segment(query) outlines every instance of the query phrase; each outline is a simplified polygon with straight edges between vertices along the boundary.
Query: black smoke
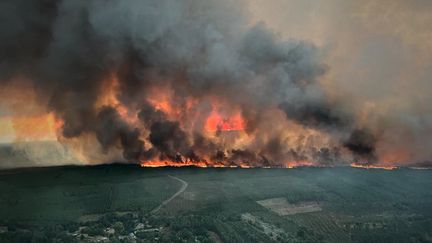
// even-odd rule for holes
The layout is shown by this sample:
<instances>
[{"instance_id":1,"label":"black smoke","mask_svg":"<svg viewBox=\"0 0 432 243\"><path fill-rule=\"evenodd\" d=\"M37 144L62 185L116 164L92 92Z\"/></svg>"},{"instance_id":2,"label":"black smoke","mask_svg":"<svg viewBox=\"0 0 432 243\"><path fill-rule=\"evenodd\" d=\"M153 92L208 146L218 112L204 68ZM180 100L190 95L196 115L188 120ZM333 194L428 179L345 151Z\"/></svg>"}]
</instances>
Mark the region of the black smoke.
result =
<instances>
[{"instance_id":1,"label":"black smoke","mask_svg":"<svg viewBox=\"0 0 432 243\"><path fill-rule=\"evenodd\" d=\"M156 109L150 105L146 103L147 104L144 104L138 114L138 117L146 127L150 128L153 124L157 122L161 122L166 120L166 118L165 114L161 111Z\"/></svg>"},{"instance_id":2,"label":"black smoke","mask_svg":"<svg viewBox=\"0 0 432 243\"><path fill-rule=\"evenodd\" d=\"M332 128L337 129L343 127L349 126L351 123L351 117L347 114L336 110L334 105L327 104L324 100L320 103L305 103L285 102L280 105L280 108L284 111L288 118L296 121L306 126L315 127L323 129L330 129Z\"/></svg>"},{"instance_id":3,"label":"black smoke","mask_svg":"<svg viewBox=\"0 0 432 243\"><path fill-rule=\"evenodd\" d=\"M286 118L308 127L312 127L339 138L351 133L351 137L343 145L360 157L373 157L375 141L369 134L351 130L355 127L351 113L341 111L336 104L330 103L318 80L329 69L322 61L320 50L306 41L284 40L262 23L249 28L247 15L242 9L242 1L220 0L199 1L167 0L45 0L41 1L3 0L0 4L0 83L19 75L25 75L31 80L41 103L63 120L62 135L66 138L75 138L87 134L94 134L106 153L112 147L121 146L125 160L134 162L159 156L174 160L199 160L205 152L217 161L228 160L232 163L249 163L256 162L274 165L286 157L302 160L308 158L303 149L291 148L287 152L281 138L275 138L257 150L224 147L223 142L218 143L210 141L195 131L186 131L178 121L170 120L165 114L148 103L144 97L151 92L149 87L166 86L171 88L179 106L184 106L186 97L215 97L240 107L247 120L247 133L254 134L261 124L273 119L259 115L271 108L278 108L286 114ZM123 106L136 111L136 117L141 123L130 125L113 107L97 105L106 88L106 79L115 72L119 81L119 91L116 95ZM332 150L320 149L314 153L316 157L333 159L339 155ZM144 139L148 139L150 148L144 149Z\"/></svg>"},{"instance_id":4,"label":"black smoke","mask_svg":"<svg viewBox=\"0 0 432 243\"><path fill-rule=\"evenodd\" d=\"M111 107L104 107L98 114L94 124L95 126L95 132L98 140L105 152L114 146L119 145L123 146L123 154L124 158L130 161L139 162L142 154L144 152L143 149L144 142L139 139L140 131L131 127L125 122L121 118L115 109Z\"/></svg>"},{"instance_id":5,"label":"black smoke","mask_svg":"<svg viewBox=\"0 0 432 243\"><path fill-rule=\"evenodd\" d=\"M355 154L359 163L368 164L375 163L377 160L376 153L375 149L377 140L375 136L369 131L365 129L354 129L348 139L343 145Z\"/></svg>"},{"instance_id":6,"label":"black smoke","mask_svg":"<svg viewBox=\"0 0 432 243\"><path fill-rule=\"evenodd\" d=\"M150 129L150 133L149 138L150 142L160 151L170 159L178 161L182 159L177 155L185 155L188 153L190 145L189 145L187 136L185 132L181 130L178 122L164 121L162 122L157 122L153 124Z\"/></svg>"}]
</instances>

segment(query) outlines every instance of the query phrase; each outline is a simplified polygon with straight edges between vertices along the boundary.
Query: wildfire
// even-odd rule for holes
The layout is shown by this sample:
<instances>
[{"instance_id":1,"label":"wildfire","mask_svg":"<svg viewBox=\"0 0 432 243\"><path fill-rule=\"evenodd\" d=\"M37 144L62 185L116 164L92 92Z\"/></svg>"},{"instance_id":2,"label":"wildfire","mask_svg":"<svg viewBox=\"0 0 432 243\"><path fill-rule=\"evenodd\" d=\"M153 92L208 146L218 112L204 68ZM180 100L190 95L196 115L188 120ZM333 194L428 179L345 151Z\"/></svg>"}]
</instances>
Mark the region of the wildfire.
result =
<instances>
[{"instance_id":1,"label":"wildfire","mask_svg":"<svg viewBox=\"0 0 432 243\"><path fill-rule=\"evenodd\" d=\"M241 168L245 169L252 168L273 168L268 166L254 166L244 163L236 165L227 165L223 164L204 161L196 162L189 161L187 162L164 161L160 161L156 160L157 161L142 161L140 164L141 167L146 168L171 167L187 167L210 168ZM281 167L279 168L292 169L304 167L313 167L317 166L314 162L309 162L303 161L305 162L289 162L285 164L285 167ZM394 166L387 166L367 165L363 165L352 163L354 164L349 165L354 168L367 169L375 169L394 170L400 167ZM417 169L415 166L410 168Z\"/></svg>"},{"instance_id":2,"label":"wildfire","mask_svg":"<svg viewBox=\"0 0 432 243\"><path fill-rule=\"evenodd\" d=\"M310 161L290 161L285 163L285 168L291 169L301 167L308 167L315 166L316 164Z\"/></svg>"},{"instance_id":3,"label":"wildfire","mask_svg":"<svg viewBox=\"0 0 432 243\"><path fill-rule=\"evenodd\" d=\"M219 131L241 131L245 129L245 123L240 113L236 113L236 114L230 117L224 117L215 110L213 110L207 119L205 125L205 130L210 132Z\"/></svg>"},{"instance_id":4,"label":"wildfire","mask_svg":"<svg viewBox=\"0 0 432 243\"><path fill-rule=\"evenodd\" d=\"M124 120L130 124L139 124L136 115L129 109L119 101L118 96L120 82L116 74L117 73L110 73L104 81L104 89L103 89L96 105L97 108L100 108L104 106L109 106L114 107L122 118Z\"/></svg>"},{"instance_id":5,"label":"wildfire","mask_svg":"<svg viewBox=\"0 0 432 243\"><path fill-rule=\"evenodd\" d=\"M182 112L181 108L185 108L183 107L177 107L173 101L173 95L171 89L168 87L160 87L154 86L156 87L151 87L147 94L146 95L146 99L149 104L157 110L161 111L170 118L170 119L175 120L179 119Z\"/></svg>"},{"instance_id":6,"label":"wildfire","mask_svg":"<svg viewBox=\"0 0 432 243\"><path fill-rule=\"evenodd\" d=\"M243 163L236 165L225 165L217 162L197 161L199 162L194 161L178 162L166 160L155 160L153 161L142 161L140 164L141 167L146 168L170 167L188 167L209 168L244 168L242 169L254 168L253 166Z\"/></svg>"},{"instance_id":7,"label":"wildfire","mask_svg":"<svg viewBox=\"0 0 432 243\"><path fill-rule=\"evenodd\" d=\"M164 161L144 161L146 162L141 162L140 166L143 167L152 167L150 168L159 167L187 167L192 166L196 167L205 168L209 166L204 162L184 162Z\"/></svg>"},{"instance_id":8,"label":"wildfire","mask_svg":"<svg viewBox=\"0 0 432 243\"><path fill-rule=\"evenodd\" d=\"M377 165L365 165L353 163L350 166L354 168L369 169L376 169L393 170L398 169L398 167L397 166L393 166Z\"/></svg>"},{"instance_id":9,"label":"wildfire","mask_svg":"<svg viewBox=\"0 0 432 243\"><path fill-rule=\"evenodd\" d=\"M134 131L139 131L137 135L124 136L124 140L117 139L109 150L104 150L98 143L98 139L94 134L85 133L75 138L63 138L61 132L64 122L53 112L49 112L37 102L32 86L20 89L11 89L7 92L0 93L8 97L9 102L5 104L13 113L0 119L0 139L7 141L31 141L56 140L69 147L80 161L87 163L101 163L107 161L123 161L122 143L137 145L131 141L137 136L143 144L142 149L131 162L140 161L141 167L183 167L192 166L202 168L268 168L272 167L285 168L320 166L319 162L314 161L312 156L294 157L284 155L298 152L289 149L325 146L329 147L334 143L326 134L316 130L302 127L295 122L285 121L285 114L278 109L274 108L266 110L264 116L273 118L271 122L259 124L259 131L254 133L244 133L248 121L242 115L243 110L236 105L213 96L206 97L194 96L177 97L171 86L155 86L143 91L143 99L135 104L123 103L120 95L121 89L121 81L114 71L106 76L101 86L100 95L91 109L98 111L108 107L115 109L123 121ZM163 113L162 117L169 125L166 130L156 131L157 134L163 137L163 142L154 147L153 142L158 143L158 138L150 141L150 128L145 126L139 114L143 110L140 106L144 103L157 111ZM396 161L407 160L412 155L399 148L399 152L389 151L379 154L379 165L367 165L356 163L350 164L353 168L394 170L398 166L392 166ZM181 161L164 159L168 158L160 148L170 150L171 155L177 153L181 150ZM216 151L224 151L225 155L218 160L213 157ZM144 153L151 149L154 154L151 158L146 157L144 162ZM189 149L197 157L187 157ZM273 144L271 139L276 136L280 137ZM199 133L202 137L194 138L195 133ZM266 162L261 161L261 156L266 156ZM24 103L23 95L29 97ZM125 130L121 130L120 134L124 135ZM258 144L257 139L261 140Z\"/></svg>"}]
</instances>

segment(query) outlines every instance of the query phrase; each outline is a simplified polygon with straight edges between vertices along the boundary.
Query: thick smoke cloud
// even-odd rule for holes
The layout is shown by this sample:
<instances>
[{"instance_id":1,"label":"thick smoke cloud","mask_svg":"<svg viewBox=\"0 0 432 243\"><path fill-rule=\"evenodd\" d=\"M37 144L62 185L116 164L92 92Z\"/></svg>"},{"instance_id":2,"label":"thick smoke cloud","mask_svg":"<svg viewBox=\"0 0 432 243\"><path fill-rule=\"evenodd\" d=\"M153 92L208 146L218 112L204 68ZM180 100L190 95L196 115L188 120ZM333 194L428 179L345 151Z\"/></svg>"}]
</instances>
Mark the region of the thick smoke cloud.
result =
<instances>
[{"instance_id":1,"label":"thick smoke cloud","mask_svg":"<svg viewBox=\"0 0 432 243\"><path fill-rule=\"evenodd\" d=\"M432 156L432 144L429 138L432 131L431 114L432 91L431 82L432 45L430 41L432 18L430 14L432 2L427 0L418 0L408 1L402 0L382 1L366 0L362 1L350 0L343 1L339 0L249 0L254 21L264 21L279 32L284 38L295 37L312 41L328 54L324 60L330 68L320 81L331 97L339 99L344 109L356 114L357 128L365 129L376 137L375 152L380 163L395 164L407 164L419 161L430 161ZM347 141L349 136L344 136Z\"/></svg>"},{"instance_id":2,"label":"thick smoke cloud","mask_svg":"<svg viewBox=\"0 0 432 243\"><path fill-rule=\"evenodd\" d=\"M367 161L368 163L375 162L377 160L375 152L376 140L375 136L368 131L367 130L355 129L350 135L348 139L345 143L344 145L358 157L357 159L363 159L363 161Z\"/></svg>"},{"instance_id":3,"label":"thick smoke cloud","mask_svg":"<svg viewBox=\"0 0 432 243\"><path fill-rule=\"evenodd\" d=\"M63 121L62 136L66 138L76 138L86 134L94 134L105 152L114 147L121 145L125 160L133 162L155 159L181 161L189 160L194 161L204 160L203 156L224 163L276 166L286 160L300 161L313 159L320 164L341 163L341 149L347 149L364 161L375 161L375 138L373 134L356 129L354 113L342 109L337 100L330 100L318 81L330 68L322 62L322 52L312 44L304 41L292 40L285 41L262 23L249 27L246 15L242 10L241 1L217 0L204 1L194 0L91 0L50 0L28 3L22 0L4 0L0 5L0 53L0 80L8 80L15 75L26 75L31 79L41 101ZM258 139L267 137L263 145L257 142L251 148L225 147L226 141L211 141L195 129L187 129L148 101L154 87L170 87L178 106L187 106L187 97L193 97L201 101L196 108L204 114L209 114L206 97L215 97L230 105L239 107L246 121L246 131ZM270 129L259 130L269 122L280 123L276 119L262 116L270 109L277 109L285 114L285 119L333 138L336 144L326 147L289 147L284 138L278 137L278 131ZM98 103L105 94L107 80L113 72L117 75L118 89L115 95L120 104L102 106ZM129 122L117 109L118 105L137 111L133 115L139 122ZM185 107L180 113L182 120L190 119Z\"/></svg>"},{"instance_id":4,"label":"thick smoke cloud","mask_svg":"<svg viewBox=\"0 0 432 243\"><path fill-rule=\"evenodd\" d=\"M167 121L159 122L153 123L150 129L151 133L150 134L149 139L154 146L160 151L171 159L176 157L177 153L180 154L187 154L188 149L190 144L187 144L187 137L186 133L181 130L179 123L175 122Z\"/></svg>"},{"instance_id":5,"label":"thick smoke cloud","mask_svg":"<svg viewBox=\"0 0 432 243\"><path fill-rule=\"evenodd\" d=\"M119 140L124 149L123 151L123 155L125 159L133 161L137 161L140 157L142 153L144 142L139 139L139 130L131 128L128 124L123 121L120 116L114 108L108 107L104 107L99 113L96 119L97 128L96 126L95 131L98 140L101 144L104 150L108 150L111 147L116 145Z\"/></svg>"},{"instance_id":6,"label":"thick smoke cloud","mask_svg":"<svg viewBox=\"0 0 432 243\"><path fill-rule=\"evenodd\" d=\"M16 1L2 1L0 4L0 13L1 19L0 28L1 32L0 39L0 49L1 53L0 62L0 74L1 80L6 80L15 73L30 72L36 68L38 62L44 53L51 40L52 26L55 20L55 16L57 12L57 5L56 1L40 1L30 2L20 0Z\"/></svg>"},{"instance_id":7,"label":"thick smoke cloud","mask_svg":"<svg viewBox=\"0 0 432 243\"><path fill-rule=\"evenodd\" d=\"M337 129L346 126L350 125L350 117L346 114L341 113L336 111L335 107L330 106L325 103L317 103L313 104L305 103L290 103L286 102L281 104L280 107L286 114L288 118L295 120L307 126L322 128L323 129L328 128L328 129L332 128Z\"/></svg>"},{"instance_id":8,"label":"thick smoke cloud","mask_svg":"<svg viewBox=\"0 0 432 243\"><path fill-rule=\"evenodd\" d=\"M142 121L147 128L151 127L152 125L153 124L162 122L165 120L166 120L165 114L161 111L160 110L156 110L155 108L148 104L144 104L138 114L138 118Z\"/></svg>"}]
</instances>

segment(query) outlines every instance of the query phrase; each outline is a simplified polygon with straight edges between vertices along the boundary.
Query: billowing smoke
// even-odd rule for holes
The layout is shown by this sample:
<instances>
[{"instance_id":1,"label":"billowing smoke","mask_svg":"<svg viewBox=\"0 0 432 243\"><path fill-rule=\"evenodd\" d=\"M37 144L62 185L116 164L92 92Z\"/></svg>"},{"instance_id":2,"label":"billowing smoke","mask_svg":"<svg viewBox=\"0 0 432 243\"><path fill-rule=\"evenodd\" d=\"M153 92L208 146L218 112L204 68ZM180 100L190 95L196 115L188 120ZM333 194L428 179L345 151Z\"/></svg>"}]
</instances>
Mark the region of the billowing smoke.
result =
<instances>
[{"instance_id":1,"label":"billowing smoke","mask_svg":"<svg viewBox=\"0 0 432 243\"><path fill-rule=\"evenodd\" d=\"M0 78L1 82L13 82L15 76L26 76L33 86L38 98L37 102L43 105L61 121L60 135L65 141L93 135L101 147L101 155L120 147L124 160L144 164L154 161L172 161L176 163L200 163L232 166L286 166L292 163L327 165L353 162L372 163L378 161L375 151L377 137L367 129L360 129L355 113L343 107L340 100L329 97L319 81L330 68L323 61L323 52L311 43L298 40L285 40L262 23L250 25L241 1L221 0L90 0L47 0L43 1L3 0L0 4Z\"/></svg>"},{"instance_id":2,"label":"billowing smoke","mask_svg":"<svg viewBox=\"0 0 432 243\"><path fill-rule=\"evenodd\" d=\"M98 126L94 129L98 140L102 146L104 152L114 146L119 142L123 148L123 155L125 159L135 161L139 159L142 153L144 142L139 139L139 130L131 127L125 122L122 119L115 109L111 107L104 107L99 113L96 119L95 124Z\"/></svg>"},{"instance_id":3,"label":"billowing smoke","mask_svg":"<svg viewBox=\"0 0 432 243\"><path fill-rule=\"evenodd\" d=\"M355 159L361 159L369 163L374 162L377 160L375 152L376 140L373 134L372 134L366 130L355 129L350 135L348 139L345 143L345 147L352 151L357 158Z\"/></svg>"}]
</instances>

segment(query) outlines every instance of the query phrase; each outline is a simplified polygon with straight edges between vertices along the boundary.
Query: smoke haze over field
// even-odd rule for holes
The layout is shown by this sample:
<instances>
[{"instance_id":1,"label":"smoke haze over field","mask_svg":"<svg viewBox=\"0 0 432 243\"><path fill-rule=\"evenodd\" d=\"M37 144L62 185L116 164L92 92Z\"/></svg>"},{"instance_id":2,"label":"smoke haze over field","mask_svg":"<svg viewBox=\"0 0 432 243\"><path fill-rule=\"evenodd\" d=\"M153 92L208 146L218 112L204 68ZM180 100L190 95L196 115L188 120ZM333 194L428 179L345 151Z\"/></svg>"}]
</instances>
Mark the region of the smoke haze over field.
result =
<instances>
[{"instance_id":1,"label":"smoke haze over field","mask_svg":"<svg viewBox=\"0 0 432 243\"><path fill-rule=\"evenodd\" d=\"M358 114L358 122L370 128L377 135L376 150L382 161L397 161L401 162L431 160L431 142L429 137L432 132L432 109L430 105L432 101L432 83L431 79L432 69L432 46L429 40L432 35L430 27L432 20L430 13L432 2L425 0L406 1L402 0L367 1L317 0L277 0L271 1L251 0L251 11L256 19L261 19L274 28L285 38L293 37L309 40L324 49L327 54L325 62L330 68L324 78L320 80L326 91L334 97L339 97L344 100L344 106Z\"/></svg>"},{"instance_id":2,"label":"smoke haze over field","mask_svg":"<svg viewBox=\"0 0 432 243\"><path fill-rule=\"evenodd\" d=\"M428 138L432 131L431 84L430 80L432 47L428 41L432 34L428 27L432 20L428 13L432 6L428 1L391 1L384 3L348 1L214 0L207 1L191 0L100 0L84 1L52 0L29 2L22 0L6 0L0 3L0 85L1 89L0 122L0 138L7 142L48 140L55 139L74 153L78 160L87 163L101 163L122 161L146 165L181 164L224 166L271 166L359 164L387 164L424 162L432 159L432 144Z\"/></svg>"}]
</instances>

